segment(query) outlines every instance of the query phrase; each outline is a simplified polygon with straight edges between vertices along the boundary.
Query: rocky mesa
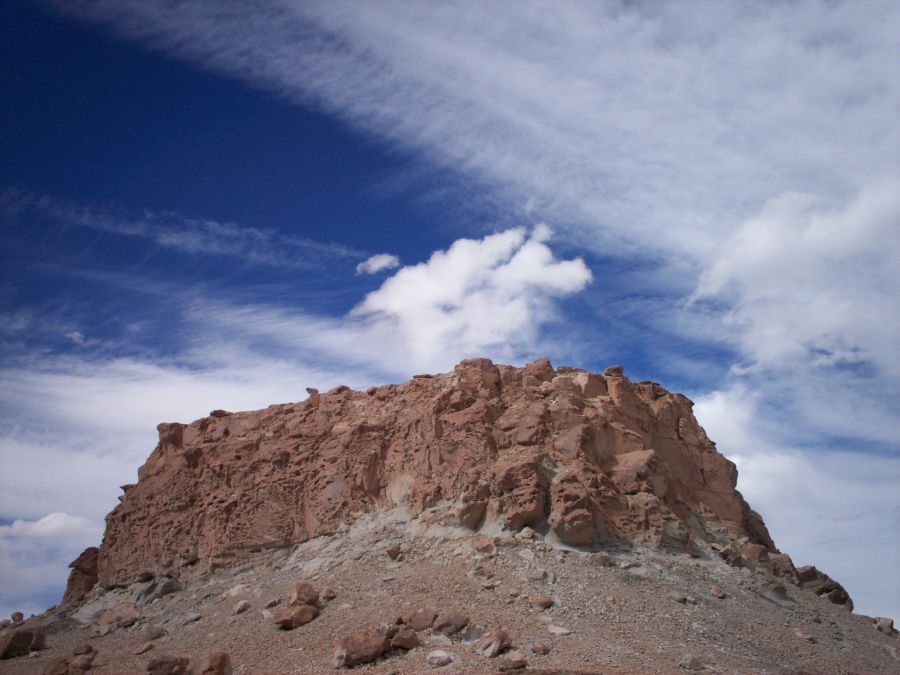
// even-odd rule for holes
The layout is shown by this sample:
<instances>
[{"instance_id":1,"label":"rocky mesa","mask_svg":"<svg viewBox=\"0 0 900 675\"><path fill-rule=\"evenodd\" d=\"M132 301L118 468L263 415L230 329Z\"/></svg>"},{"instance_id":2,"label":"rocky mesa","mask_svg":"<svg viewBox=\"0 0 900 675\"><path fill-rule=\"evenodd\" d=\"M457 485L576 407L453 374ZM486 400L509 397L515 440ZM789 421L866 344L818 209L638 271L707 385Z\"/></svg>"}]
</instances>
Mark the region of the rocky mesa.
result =
<instances>
[{"instance_id":1,"label":"rocky mesa","mask_svg":"<svg viewBox=\"0 0 900 675\"><path fill-rule=\"evenodd\" d=\"M412 518L494 534L530 527L564 545L591 548L636 541L689 552L702 545L746 547L755 563L764 558L780 574L794 576L790 561L778 553L762 521L736 490L736 467L718 452L692 414L692 402L652 382L631 382L617 366L600 375L570 368L554 369L546 358L517 369L477 358L459 363L451 374L417 376L406 384L377 387L361 393L342 386L323 394L311 390L305 403L272 406L262 411L235 413L219 411L190 424L160 424L160 442L109 516L96 567L100 583L108 588L150 575L169 575L188 565L208 569L253 550L284 547L332 533L361 512L401 508Z\"/></svg>"},{"instance_id":2,"label":"rocky mesa","mask_svg":"<svg viewBox=\"0 0 900 675\"><path fill-rule=\"evenodd\" d=\"M762 520L736 489L737 468L718 451L692 414L692 401L651 381L632 382L617 365L600 374L539 360L520 368L474 359L460 362L451 373L416 376L408 382L356 391L341 386L325 393L310 389L306 400L249 412L216 411L189 424L160 423L158 444L107 518L103 542L77 556L61 606L27 620L19 614L0 625L0 673L148 672L152 673L319 672L345 667L384 673L493 672L536 668L535 672L892 672L900 662L892 620L852 615L853 602L840 584L813 566L798 567L776 548Z\"/></svg>"}]
</instances>

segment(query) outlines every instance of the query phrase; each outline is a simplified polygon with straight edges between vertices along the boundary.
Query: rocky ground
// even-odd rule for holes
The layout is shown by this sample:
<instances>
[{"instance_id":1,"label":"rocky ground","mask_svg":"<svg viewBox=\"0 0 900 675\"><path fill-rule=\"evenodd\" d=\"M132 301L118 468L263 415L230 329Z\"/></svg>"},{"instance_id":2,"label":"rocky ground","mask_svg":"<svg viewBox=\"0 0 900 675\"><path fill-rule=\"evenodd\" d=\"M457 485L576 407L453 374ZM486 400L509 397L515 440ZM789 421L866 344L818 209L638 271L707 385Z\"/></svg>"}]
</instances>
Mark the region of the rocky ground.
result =
<instances>
[{"instance_id":1,"label":"rocky ground","mask_svg":"<svg viewBox=\"0 0 900 675\"><path fill-rule=\"evenodd\" d=\"M42 627L47 648L0 662L0 673L44 673L59 658L70 656L68 672L76 672L75 652L88 643L91 673L147 672L148 664L164 655L202 657L215 652L227 652L235 673L334 673L336 649L344 638L359 631L382 631L368 638L379 652L391 638L413 649L394 648L354 670L369 673L494 673L505 669L550 673L674 673L695 670L734 673L851 673L900 672L897 636L877 630L870 619L766 574L729 566L710 550L695 557L642 548L587 553L549 544L540 535L488 538L460 529L418 527L399 516L366 516L351 528L287 549L248 553L246 559L229 567L192 575L188 567L174 583L158 578L108 592L96 588L74 609L59 608L0 631L0 638L22 628ZM291 607L291 591L298 582L309 582L318 594L319 615L289 631L277 627L280 612ZM303 598L294 598L294 607L303 607ZM354 657L352 643L343 659Z\"/></svg>"}]
</instances>

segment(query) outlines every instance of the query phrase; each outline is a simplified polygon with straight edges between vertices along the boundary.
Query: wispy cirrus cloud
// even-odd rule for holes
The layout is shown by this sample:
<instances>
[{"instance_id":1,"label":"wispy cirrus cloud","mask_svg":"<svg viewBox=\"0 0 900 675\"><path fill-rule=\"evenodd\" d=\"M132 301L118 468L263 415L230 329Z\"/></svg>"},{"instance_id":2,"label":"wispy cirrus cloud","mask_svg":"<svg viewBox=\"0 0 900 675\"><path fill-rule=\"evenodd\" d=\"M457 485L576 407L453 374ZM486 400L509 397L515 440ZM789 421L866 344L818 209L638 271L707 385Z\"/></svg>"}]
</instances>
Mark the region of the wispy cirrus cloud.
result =
<instances>
[{"instance_id":1,"label":"wispy cirrus cloud","mask_svg":"<svg viewBox=\"0 0 900 675\"><path fill-rule=\"evenodd\" d=\"M120 236L147 240L162 248L175 250L189 254L237 258L245 263L270 266L306 268L320 266L324 259L345 259L353 260L365 258L367 253L342 244L324 242L288 235L272 229L251 227L234 223L185 216L176 212L159 212L145 211L138 217L117 213L113 209L75 204L46 195L36 195L13 188L8 188L0 194L0 215L7 225L16 224L27 227L33 220L48 221L64 227L83 227Z\"/></svg>"}]
</instances>

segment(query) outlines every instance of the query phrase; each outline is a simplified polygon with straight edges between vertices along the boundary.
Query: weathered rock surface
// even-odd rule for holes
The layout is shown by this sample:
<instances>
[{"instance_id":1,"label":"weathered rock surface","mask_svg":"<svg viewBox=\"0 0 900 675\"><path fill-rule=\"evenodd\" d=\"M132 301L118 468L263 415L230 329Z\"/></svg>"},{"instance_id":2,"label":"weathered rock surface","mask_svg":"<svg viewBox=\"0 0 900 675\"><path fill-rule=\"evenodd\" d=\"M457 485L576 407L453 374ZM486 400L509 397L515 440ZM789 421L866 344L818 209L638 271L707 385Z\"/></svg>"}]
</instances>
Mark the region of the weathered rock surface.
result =
<instances>
[{"instance_id":1,"label":"weathered rock surface","mask_svg":"<svg viewBox=\"0 0 900 675\"><path fill-rule=\"evenodd\" d=\"M797 577L801 587L818 595L826 597L832 603L843 606L852 611L854 605L846 590L836 581L813 566L804 566L797 569Z\"/></svg>"},{"instance_id":2,"label":"weathered rock surface","mask_svg":"<svg viewBox=\"0 0 900 675\"><path fill-rule=\"evenodd\" d=\"M94 587L98 579L97 566L99 550L97 547L88 547L73 561L68 565L72 570L69 576L63 599L63 604L73 603L81 600Z\"/></svg>"},{"instance_id":3,"label":"weathered rock surface","mask_svg":"<svg viewBox=\"0 0 900 675\"><path fill-rule=\"evenodd\" d=\"M739 539L772 555L778 555L764 525L735 489L736 467L719 453L691 414L691 401L652 382L632 382L615 366L601 375L571 368L554 369L546 358L519 369L476 358L459 364L453 372L357 392L342 386L324 394L314 393L304 403L277 405L258 411L231 414L221 411L189 424L160 424L160 442L110 515L97 563L98 580L106 588L134 581L146 574L175 576L183 565L213 568L248 550L283 547L333 532L353 514L400 506L422 521L464 526L473 529L517 531L526 526L569 545L588 548L628 541L692 551L698 541L727 545Z\"/></svg>"}]
</instances>

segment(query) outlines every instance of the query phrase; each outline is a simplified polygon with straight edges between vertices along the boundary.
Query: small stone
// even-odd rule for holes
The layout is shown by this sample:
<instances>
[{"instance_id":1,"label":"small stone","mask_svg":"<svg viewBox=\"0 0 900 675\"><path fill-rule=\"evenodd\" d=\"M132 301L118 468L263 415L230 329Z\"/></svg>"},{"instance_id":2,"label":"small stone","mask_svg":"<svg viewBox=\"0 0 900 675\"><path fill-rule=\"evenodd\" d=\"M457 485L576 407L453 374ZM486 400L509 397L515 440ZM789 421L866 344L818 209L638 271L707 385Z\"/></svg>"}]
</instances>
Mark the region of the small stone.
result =
<instances>
[{"instance_id":1,"label":"small stone","mask_svg":"<svg viewBox=\"0 0 900 675\"><path fill-rule=\"evenodd\" d=\"M274 617L274 621L282 630L291 630L312 621L318 616L319 612L318 608L310 605L302 605L295 607L287 607L279 611Z\"/></svg>"},{"instance_id":2,"label":"small stone","mask_svg":"<svg viewBox=\"0 0 900 675\"><path fill-rule=\"evenodd\" d=\"M705 665L700 660L700 659L692 655L685 655L678 664L680 668L692 671L700 671L705 670Z\"/></svg>"},{"instance_id":3,"label":"small stone","mask_svg":"<svg viewBox=\"0 0 900 675\"><path fill-rule=\"evenodd\" d=\"M508 648L511 644L508 634L501 629L492 631L483 636L477 643L474 648L475 653L485 657L492 658L496 657L504 650Z\"/></svg>"},{"instance_id":4,"label":"small stone","mask_svg":"<svg viewBox=\"0 0 900 675\"><path fill-rule=\"evenodd\" d=\"M245 600L240 600L233 608L233 614L237 615L242 613L248 610L251 606L249 601Z\"/></svg>"},{"instance_id":5,"label":"small stone","mask_svg":"<svg viewBox=\"0 0 900 675\"><path fill-rule=\"evenodd\" d=\"M151 626L144 630L142 634L143 638L148 641L156 640L165 636L168 635L168 631L160 626Z\"/></svg>"},{"instance_id":6,"label":"small stone","mask_svg":"<svg viewBox=\"0 0 900 675\"><path fill-rule=\"evenodd\" d=\"M608 553L604 552L599 552L592 555L591 558L595 565L602 567L611 567L612 563L611 559Z\"/></svg>"},{"instance_id":7,"label":"small stone","mask_svg":"<svg viewBox=\"0 0 900 675\"><path fill-rule=\"evenodd\" d=\"M483 536L476 536L472 543L472 547L476 552L487 555L492 555L495 551L495 545L493 539Z\"/></svg>"},{"instance_id":8,"label":"small stone","mask_svg":"<svg viewBox=\"0 0 900 675\"><path fill-rule=\"evenodd\" d=\"M550 645L546 643L536 643L531 645L531 651L536 654L541 655L546 655L550 653L551 649Z\"/></svg>"},{"instance_id":9,"label":"small stone","mask_svg":"<svg viewBox=\"0 0 900 675\"><path fill-rule=\"evenodd\" d=\"M393 560L397 560L401 556L402 552L402 547L396 543L392 543L386 548L386 552L389 557Z\"/></svg>"},{"instance_id":10,"label":"small stone","mask_svg":"<svg viewBox=\"0 0 900 675\"><path fill-rule=\"evenodd\" d=\"M887 635L892 636L898 632L894 628L894 623L893 619L886 617L875 617L873 622L877 630Z\"/></svg>"},{"instance_id":11,"label":"small stone","mask_svg":"<svg viewBox=\"0 0 900 675\"><path fill-rule=\"evenodd\" d=\"M281 600L280 598L276 598L269 601L264 605L264 609L269 609L274 607L280 604Z\"/></svg>"},{"instance_id":12,"label":"small stone","mask_svg":"<svg viewBox=\"0 0 900 675\"><path fill-rule=\"evenodd\" d=\"M143 644L133 651L133 655L140 655L146 653L154 648L154 644L151 640Z\"/></svg>"},{"instance_id":13,"label":"small stone","mask_svg":"<svg viewBox=\"0 0 900 675\"><path fill-rule=\"evenodd\" d=\"M813 635L802 627L797 627L795 630L795 635L798 637L811 643L816 643L817 641L814 635Z\"/></svg>"},{"instance_id":14,"label":"small stone","mask_svg":"<svg viewBox=\"0 0 900 675\"><path fill-rule=\"evenodd\" d=\"M333 588L329 587L324 587L320 593L320 600L328 602L336 598L337 597L337 593Z\"/></svg>"},{"instance_id":15,"label":"small stone","mask_svg":"<svg viewBox=\"0 0 900 675\"><path fill-rule=\"evenodd\" d=\"M202 615L198 613L190 613L182 620L182 625L186 625L197 622L202 619Z\"/></svg>"},{"instance_id":16,"label":"small stone","mask_svg":"<svg viewBox=\"0 0 900 675\"><path fill-rule=\"evenodd\" d=\"M572 631L568 629L561 626L551 624L547 626L549 632L555 635L562 636L570 635Z\"/></svg>"},{"instance_id":17,"label":"small stone","mask_svg":"<svg viewBox=\"0 0 900 675\"><path fill-rule=\"evenodd\" d=\"M391 647L407 650L414 649L420 645L420 641L415 631L408 627L403 627L391 638Z\"/></svg>"},{"instance_id":18,"label":"small stone","mask_svg":"<svg viewBox=\"0 0 900 675\"><path fill-rule=\"evenodd\" d=\"M719 585L715 584L711 586L711 587L709 592L711 596L719 599L723 599L727 598L727 594Z\"/></svg>"},{"instance_id":19,"label":"small stone","mask_svg":"<svg viewBox=\"0 0 900 675\"><path fill-rule=\"evenodd\" d=\"M554 602L550 596L538 594L539 595L530 595L528 598L529 604L533 607L542 610L546 610L553 606Z\"/></svg>"},{"instance_id":20,"label":"small stone","mask_svg":"<svg viewBox=\"0 0 900 675\"><path fill-rule=\"evenodd\" d=\"M443 650L434 650L429 652L426 658L426 662L430 667L435 668L441 667L447 665L452 662L452 658L450 654Z\"/></svg>"},{"instance_id":21,"label":"small stone","mask_svg":"<svg viewBox=\"0 0 900 675\"><path fill-rule=\"evenodd\" d=\"M529 540L534 539L537 533L531 527L525 526L514 536L518 539Z\"/></svg>"},{"instance_id":22,"label":"small stone","mask_svg":"<svg viewBox=\"0 0 900 675\"><path fill-rule=\"evenodd\" d=\"M503 657L498 664L498 670L502 672L523 669L527 664L524 654L517 650L512 650Z\"/></svg>"},{"instance_id":23,"label":"small stone","mask_svg":"<svg viewBox=\"0 0 900 675\"><path fill-rule=\"evenodd\" d=\"M670 596L674 601L680 604L693 605L697 604L697 600L691 596L681 593L677 592L673 592Z\"/></svg>"}]
</instances>

